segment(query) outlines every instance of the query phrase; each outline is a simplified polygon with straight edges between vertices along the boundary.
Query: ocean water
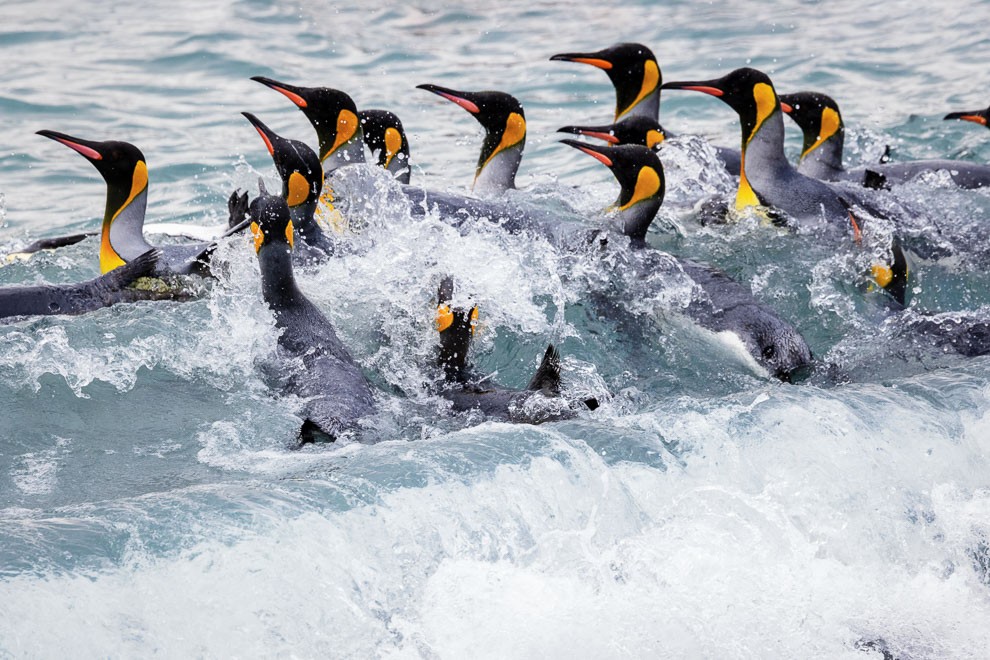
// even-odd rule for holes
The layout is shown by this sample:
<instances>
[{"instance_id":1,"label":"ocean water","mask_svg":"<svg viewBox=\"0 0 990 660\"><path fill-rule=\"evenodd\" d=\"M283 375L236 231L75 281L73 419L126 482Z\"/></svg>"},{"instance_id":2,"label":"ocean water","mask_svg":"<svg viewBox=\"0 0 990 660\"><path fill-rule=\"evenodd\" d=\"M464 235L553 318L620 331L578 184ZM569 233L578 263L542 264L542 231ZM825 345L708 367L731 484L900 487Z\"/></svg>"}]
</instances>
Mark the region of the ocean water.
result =
<instances>
[{"instance_id":1,"label":"ocean water","mask_svg":"<svg viewBox=\"0 0 990 660\"><path fill-rule=\"evenodd\" d=\"M738 145L737 118L722 102L700 94L664 93L660 121L680 135L661 151L670 189L648 240L666 251L709 260L739 279L802 331L823 368L794 385L767 379L725 344L678 319L685 290L630 281L621 240L599 254L564 254L545 241L479 226L462 235L434 217L410 218L388 201L395 185L369 169L380 203L361 210L353 253L300 275L301 287L330 317L375 386L379 410L360 440L293 450L300 402L273 392L258 370L277 342L273 318L261 300L257 264L246 236L225 241L215 255L222 275L194 301L122 305L78 317L37 317L0 325L0 657L679 658L849 657L986 658L990 642L990 360L956 355L902 329L908 320L934 314L948 322L990 319L990 196L957 189L937 174L897 187L883 198L906 212L915 236L939 235L942 252L912 255L910 310L890 315L862 275L884 241L857 250L744 222L733 226L702 225L697 208L702 198L732 198L735 183L713 168L711 145ZM360 107L388 107L403 119L411 144L414 181L433 188L468 190L483 132L470 115L414 85L506 90L521 99L530 128L516 196L594 223L618 189L605 167L557 142L559 125L607 123L615 97L603 72L548 57L636 40L654 49L666 80L714 78L747 64L769 72L780 92L820 89L839 101L847 127L847 165L873 163L889 144L895 159L943 157L990 163L990 132L974 124L940 121L948 111L986 107L989 3L729 2L555 2L342 4L247 1L127 3L6 0L0 9L0 257L37 238L99 228L106 188L92 165L34 131L47 128L83 138L128 140L144 150L150 170L149 220L220 226L232 189L276 188L276 174L264 146L239 112L250 111L285 136L314 143L310 124L286 99L249 79L254 75L348 91ZM482 310L472 361L504 386L524 387L548 341L561 347L565 392L602 399L601 409L543 426L511 425L453 413L431 392L434 290L446 272ZM1 285L76 281L96 276L98 243L94 240L0 267ZM620 294L618 319L603 315L593 300ZM800 134L789 124L788 153L797 156Z\"/></svg>"}]
</instances>

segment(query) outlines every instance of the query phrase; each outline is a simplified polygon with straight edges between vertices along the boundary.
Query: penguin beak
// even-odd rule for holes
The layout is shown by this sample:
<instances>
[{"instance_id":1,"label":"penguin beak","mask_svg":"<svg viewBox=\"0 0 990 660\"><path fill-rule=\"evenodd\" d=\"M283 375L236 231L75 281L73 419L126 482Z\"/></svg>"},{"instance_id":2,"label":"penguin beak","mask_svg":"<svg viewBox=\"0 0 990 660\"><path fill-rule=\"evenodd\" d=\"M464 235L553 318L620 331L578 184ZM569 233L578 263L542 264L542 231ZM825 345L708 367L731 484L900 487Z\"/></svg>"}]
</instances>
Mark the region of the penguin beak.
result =
<instances>
[{"instance_id":1,"label":"penguin beak","mask_svg":"<svg viewBox=\"0 0 990 660\"><path fill-rule=\"evenodd\" d=\"M274 144L277 140L278 136L256 117L252 114L247 112L241 112L255 128L264 142L271 156L275 156L275 149Z\"/></svg>"},{"instance_id":2,"label":"penguin beak","mask_svg":"<svg viewBox=\"0 0 990 660\"><path fill-rule=\"evenodd\" d=\"M585 64L607 71L613 68L613 63L602 56L602 51L590 53L566 53L554 55L550 58L550 61L564 61Z\"/></svg>"},{"instance_id":3,"label":"penguin beak","mask_svg":"<svg viewBox=\"0 0 990 660\"><path fill-rule=\"evenodd\" d=\"M726 92L718 86L720 80L707 80L705 81L678 81L668 82L661 85L661 89L669 89L695 91L711 95L717 97L722 97Z\"/></svg>"},{"instance_id":4,"label":"penguin beak","mask_svg":"<svg viewBox=\"0 0 990 660\"><path fill-rule=\"evenodd\" d=\"M792 114L793 110L793 106L789 103L785 102L781 99L780 106L782 111L787 114Z\"/></svg>"},{"instance_id":5,"label":"penguin beak","mask_svg":"<svg viewBox=\"0 0 990 660\"><path fill-rule=\"evenodd\" d=\"M306 108L308 103L305 97L306 90L303 88L279 82L272 79L260 76L255 76L250 79L260 83L282 94L295 104L300 108Z\"/></svg>"},{"instance_id":6,"label":"penguin beak","mask_svg":"<svg viewBox=\"0 0 990 660\"><path fill-rule=\"evenodd\" d=\"M982 114L986 111L966 111L962 112L955 112L945 115L944 120L962 120L971 122L986 126L988 125L988 120L986 114Z\"/></svg>"},{"instance_id":7,"label":"penguin beak","mask_svg":"<svg viewBox=\"0 0 990 660\"><path fill-rule=\"evenodd\" d=\"M602 140L610 144L614 145L619 143L619 139L612 132L612 126L585 127L577 126L566 126L557 129L557 132L567 133L586 136Z\"/></svg>"},{"instance_id":8,"label":"penguin beak","mask_svg":"<svg viewBox=\"0 0 990 660\"><path fill-rule=\"evenodd\" d=\"M50 138L76 151L91 161L98 161L103 159L103 155L99 150L101 144L98 142L76 138L70 136L62 133L48 130L39 130L37 134Z\"/></svg>"},{"instance_id":9,"label":"penguin beak","mask_svg":"<svg viewBox=\"0 0 990 660\"><path fill-rule=\"evenodd\" d=\"M478 105L469 98L471 94L431 84L416 85L418 89L422 89L438 95L456 104L471 113L476 115L480 113L480 109Z\"/></svg>"},{"instance_id":10,"label":"penguin beak","mask_svg":"<svg viewBox=\"0 0 990 660\"><path fill-rule=\"evenodd\" d=\"M575 140L567 139L559 141L562 143L577 149L591 156L603 164L611 169L615 165L614 161L608 154L610 147L593 145Z\"/></svg>"}]
</instances>

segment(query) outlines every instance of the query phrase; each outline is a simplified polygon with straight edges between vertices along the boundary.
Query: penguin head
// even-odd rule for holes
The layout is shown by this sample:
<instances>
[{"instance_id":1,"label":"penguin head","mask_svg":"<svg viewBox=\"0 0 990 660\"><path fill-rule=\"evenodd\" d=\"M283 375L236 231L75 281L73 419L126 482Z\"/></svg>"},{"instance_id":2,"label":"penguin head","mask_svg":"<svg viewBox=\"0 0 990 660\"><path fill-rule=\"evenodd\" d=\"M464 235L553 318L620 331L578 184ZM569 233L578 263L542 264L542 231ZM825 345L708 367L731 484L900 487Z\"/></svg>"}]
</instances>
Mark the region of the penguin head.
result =
<instances>
[{"instance_id":1,"label":"penguin head","mask_svg":"<svg viewBox=\"0 0 990 660\"><path fill-rule=\"evenodd\" d=\"M616 91L616 105L615 118L618 119L628 114L645 99L652 94L657 94L662 82L662 76L656 57L647 46L637 43L619 43L595 52L558 54L551 57L551 61L566 61L587 64L603 70L608 76ZM655 118L658 107L650 112Z\"/></svg>"},{"instance_id":2,"label":"penguin head","mask_svg":"<svg viewBox=\"0 0 990 660\"><path fill-rule=\"evenodd\" d=\"M125 201L134 197L148 186L148 173L144 155L137 147L130 143L119 141L94 141L77 138L58 132L47 130L40 130L37 134L50 138L76 151L92 163L104 178L108 186L108 206L112 196L114 199L114 207L119 208L125 205Z\"/></svg>"},{"instance_id":3,"label":"penguin head","mask_svg":"<svg viewBox=\"0 0 990 660\"><path fill-rule=\"evenodd\" d=\"M363 110L358 113L359 121L362 127L365 143L373 153L378 153L378 165L393 172L393 167L408 167L409 153L409 145L400 119L390 111L377 109Z\"/></svg>"},{"instance_id":4,"label":"penguin head","mask_svg":"<svg viewBox=\"0 0 990 660\"><path fill-rule=\"evenodd\" d=\"M631 115L614 124L601 126L564 126L557 131L600 139L612 145L632 144L645 146L652 149L658 148L666 138L666 130L654 119L641 115Z\"/></svg>"},{"instance_id":5,"label":"penguin head","mask_svg":"<svg viewBox=\"0 0 990 660\"><path fill-rule=\"evenodd\" d=\"M302 87L284 83L260 76L256 76L251 79L259 82L284 95L302 111L316 130L319 142L320 160L324 161L335 154L344 145L349 143L357 137L360 127L355 103L349 95L342 91L325 87Z\"/></svg>"},{"instance_id":6,"label":"penguin head","mask_svg":"<svg viewBox=\"0 0 990 660\"><path fill-rule=\"evenodd\" d=\"M291 251L294 243L293 226L288 205L282 197L268 194L262 186L261 193L251 203L249 209L249 215L252 221L250 226L254 241L255 251L260 255L265 251L271 248L281 248L286 251Z\"/></svg>"},{"instance_id":7,"label":"penguin head","mask_svg":"<svg viewBox=\"0 0 990 660\"><path fill-rule=\"evenodd\" d=\"M895 236L891 245L891 257L888 261L875 263L871 267L871 273L876 284L890 296L900 309L905 307L908 290L907 286L910 274L909 263L899 240Z\"/></svg>"},{"instance_id":8,"label":"penguin head","mask_svg":"<svg viewBox=\"0 0 990 660\"><path fill-rule=\"evenodd\" d=\"M990 106L987 109L981 110L953 112L945 115L944 120L961 120L976 123L990 128Z\"/></svg>"},{"instance_id":9,"label":"penguin head","mask_svg":"<svg viewBox=\"0 0 990 660\"><path fill-rule=\"evenodd\" d=\"M760 314L751 331L747 345L751 340L755 345L748 347L752 354L768 371L773 376L786 382L791 382L800 378L812 364L813 358L810 348L804 338L793 326L774 315Z\"/></svg>"},{"instance_id":10,"label":"penguin head","mask_svg":"<svg viewBox=\"0 0 990 660\"><path fill-rule=\"evenodd\" d=\"M309 203L314 204L318 202L323 186L323 171L319 158L309 146L302 142L281 137L268 127L251 113L244 112L243 114L258 132L272 157L277 170L283 182L283 195L290 209Z\"/></svg>"},{"instance_id":11,"label":"penguin head","mask_svg":"<svg viewBox=\"0 0 990 660\"><path fill-rule=\"evenodd\" d=\"M844 133L844 128L838 105L830 96L815 92L804 91L779 96L781 110L791 118L801 128L803 135L802 159L813 150L833 137Z\"/></svg>"},{"instance_id":12,"label":"penguin head","mask_svg":"<svg viewBox=\"0 0 990 660\"><path fill-rule=\"evenodd\" d=\"M599 146L568 139L560 141L591 156L609 168L621 186L620 194L615 207L623 226L623 234L637 240L645 240L647 231L663 201L665 190L665 178L662 164L654 151L641 145Z\"/></svg>"},{"instance_id":13,"label":"penguin head","mask_svg":"<svg viewBox=\"0 0 990 660\"><path fill-rule=\"evenodd\" d=\"M450 276L444 276L438 288L436 325L440 338L438 361L448 380L463 381L467 376L467 356L471 341L476 329L478 314L477 305L468 309L453 306L454 279Z\"/></svg>"},{"instance_id":14,"label":"penguin head","mask_svg":"<svg viewBox=\"0 0 990 660\"><path fill-rule=\"evenodd\" d=\"M743 130L744 142L748 142L766 119L779 110L780 106L774 86L769 76L761 71L748 67L734 70L721 78L697 81L675 81L662 84L662 89L678 89L701 92L717 97L736 111L740 118Z\"/></svg>"},{"instance_id":15,"label":"penguin head","mask_svg":"<svg viewBox=\"0 0 990 660\"><path fill-rule=\"evenodd\" d=\"M494 187L509 188L514 187L514 178L519 159L525 144L526 134L526 122L523 109L519 101L508 93L497 91L465 92L430 84L420 84L417 88L432 92L456 104L472 114L485 129L486 134L479 159L476 174L476 182L490 163L503 153L513 152L516 156L514 165L498 175L500 180Z\"/></svg>"}]
</instances>

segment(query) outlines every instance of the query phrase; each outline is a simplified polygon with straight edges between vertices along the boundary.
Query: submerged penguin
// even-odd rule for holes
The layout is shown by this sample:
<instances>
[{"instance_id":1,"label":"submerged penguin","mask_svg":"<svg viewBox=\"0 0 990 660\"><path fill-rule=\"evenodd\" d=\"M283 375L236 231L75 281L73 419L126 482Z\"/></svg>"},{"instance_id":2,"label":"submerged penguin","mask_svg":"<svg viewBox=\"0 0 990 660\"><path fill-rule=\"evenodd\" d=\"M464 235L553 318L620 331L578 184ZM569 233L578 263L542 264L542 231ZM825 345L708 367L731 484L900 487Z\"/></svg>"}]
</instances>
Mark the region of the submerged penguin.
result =
<instances>
[{"instance_id":1,"label":"submerged penguin","mask_svg":"<svg viewBox=\"0 0 990 660\"><path fill-rule=\"evenodd\" d=\"M294 242L293 226L288 205L284 199L262 192L250 205L251 228L261 273L263 298L274 314L277 327L283 331L278 340L280 357L302 365L289 365L293 372L286 381L284 391L307 400L300 415L304 420L300 432L300 442L335 441L344 433L358 431L360 419L374 412L375 406L370 384L337 335L332 324L302 292L296 283L293 271L291 254Z\"/></svg>"},{"instance_id":2,"label":"submerged penguin","mask_svg":"<svg viewBox=\"0 0 990 660\"><path fill-rule=\"evenodd\" d=\"M0 287L0 318L37 315L77 315L119 303L172 298L171 294L129 287L138 279L152 274L160 255L158 249L151 249L119 267L109 271L98 277L82 283Z\"/></svg>"},{"instance_id":3,"label":"submerged penguin","mask_svg":"<svg viewBox=\"0 0 990 660\"><path fill-rule=\"evenodd\" d=\"M137 258L154 247L145 238L143 231L147 204L148 184L148 171L144 155L135 145L119 141L90 141L43 129L37 133L56 141L76 151L93 164L107 182L106 205L101 234L100 267L103 274ZM159 245L161 255L156 266L156 273L160 275L187 274L209 275L208 260L217 243L202 243L189 245Z\"/></svg>"},{"instance_id":4,"label":"submerged penguin","mask_svg":"<svg viewBox=\"0 0 990 660\"><path fill-rule=\"evenodd\" d=\"M927 172L946 171L954 183L961 188L980 188L990 185L990 165L945 159L930 159L900 162L884 162L849 170L842 165L845 128L838 105L831 97L821 93L805 91L780 96L781 109L802 129L803 144L798 167L798 172L826 181L851 181L866 185L879 175L885 183L902 183Z\"/></svg>"},{"instance_id":5,"label":"submerged penguin","mask_svg":"<svg viewBox=\"0 0 990 660\"><path fill-rule=\"evenodd\" d=\"M477 306L466 309L452 306L454 282L448 275L439 284L437 306L437 326L440 336L438 363L444 375L442 396L451 401L455 411L477 410L491 419L533 424L573 417L577 411L570 404L560 398L560 355L552 343L547 347L540 364L526 388L522 390L503 388L473 374L467 359L471 341L475 332L478 315ZM578 407L594 410L598 407L597 399L586 399ZM550 405L555 398L560 405Z\"/></svg>"},{"instance_id":6,"label":"submerged penguin","mask_svg":"<svg viewBox=\"0 0 990 660\"><path fill-rule=\"evenodd\" d=\"M642 43L619 43L595 52L557 54L551 57L551 61L564 61L585 64L601 69L607 74L615 89L616 99L614 122L634 117L644 117L655 121L659 120L660 97L662 86L662 74L657 60L653 52ZM738 176L740 172L740 154L738 150L722 147L714 147L718 157L730 175ZM664 132L669 138L675 135Z\"/></svg>"},{"instance_id":7,"label":"submerged penguin","mask_svg":"<svg viewBox=\"0 0 990 660\"><path fill-rule=\"evenodd\" d=\"M771 375L787 381L812 364L811 351L802 335L772 309L755 298L749 289L711 266L671 255L678 268L698 286L701 295L694 296L684 313L700 326L716 333L730 333L738 338L750 356ZM609 168L620 184L620 194L612 209L610 220L622 234L631 239L630 247L644 255L640 267L648 269L653 267L652 255L663 254L646 243L647 231L662 203L665 190L664 170L654 151L640 145L600 146L572 140L561 141L591 156Z\"/></svg>"}]
</instances>

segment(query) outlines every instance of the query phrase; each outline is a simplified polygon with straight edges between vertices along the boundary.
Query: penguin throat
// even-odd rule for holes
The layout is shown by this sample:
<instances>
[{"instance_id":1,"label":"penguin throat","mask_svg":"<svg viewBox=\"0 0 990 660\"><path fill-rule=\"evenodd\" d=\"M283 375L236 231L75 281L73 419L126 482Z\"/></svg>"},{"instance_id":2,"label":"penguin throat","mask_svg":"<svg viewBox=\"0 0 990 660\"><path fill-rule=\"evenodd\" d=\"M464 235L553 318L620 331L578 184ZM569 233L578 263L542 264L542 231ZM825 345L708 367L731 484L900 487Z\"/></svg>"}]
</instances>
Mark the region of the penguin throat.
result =
<instances>
[{"instance_id":1,"label":"penguin throat","mask_svg":"<svg viewBox=\"0 0 990 660\"><path fill-rule=\"evenodd\" d=\"M390 127L385 130L384 139L383 159L382 166L388 168L396 154L400 153L402 146L402 135L394 128Z\"/></svg>"},{"instance_id":2,"label":"penguin throat","mask_svg":"<svg viewBox=\"0 0 990 660\"><path fill-rule=\"evenodd\" d=\"M659 87L661 83L661 74L657 63L651 59L644 63L644 70L640 89L634 98L624 109L616 108L615 121L630 114L639 114L656 118L659 110ZM641 105L650 106L649 110L645 106L642 112L632 112Z\"/></svg>"},{"instance_id":3,"label":"penguin throat","mask_svg":"<svg viewBox=\"0 0 990 660\"><path fill-rule=\"evenodd\" d=\"M824 108L821 114L819 132L815 133L813 128L804 132L804 148L800 157L802 161L816 150L820 152L819 159L834 167L841 167L842 136L844 129L839 114L833 108ZM830 145L825 149L821 149L825 145Z\"/></svg>"},{"instance_id":4,"label":"penguin throat","mask_svg":"<svg viewBox=\"0 0 990 660\"><path fill-rule=\"evenodd\" d=\"M143 161L138 161L133 173L130 190L123 202L118 207L113 201L121 196L108 188L107 204L101 234L100 263L101 272L106 273L141 255L152 247L143 237L143 226L146 212L148 180L147 167Z\"/></svg>"},{"instance_id":5,"label":"penguin throat","mask_svg":"<svg viewBox=\"0 0 990 660\"><path fill-rule=\"evenodd\" d=\"M779 121L780 108L774 88L766 83L757 83L753 89L753 93L755 109L752 124L752 129L747 134L745 121L743 125L743 139L741 151L740 176L739 186L737 192L735 206L740 211L749 207L762 206L762 202L751 184L747 175L747 152L754 143L759 141L764 127L769 120L776 115ZM770 143L775 139L771 136L767 136L765 140L760 143L761 150L769 148L779 150ZM780 156L783 159L783 143L779 146Z\"/></svg>"},{"instance_id":6,"label":"penguin throat","mask_svg":"<svg viewBox=\"0 0 990 660\"><path fill-rule=\"evenodd\" d=\"M318 130L318 136L320 144L320 157L325 174L343 165L365 162L364 153L364 142L363 131L356 115L349 110L344 109L339 113L333 131Z\"/></svg>"},{"instance_id":7,"label":"penguin throat","mask_svg":"<svg viewBox=\"0 0 990 660\"><path fill-rule=\"evenodd\" d=\"M525 143L526 131L526 120L518 113L510 113L506 120L506 124L497 144L493 145L496 135L489 132L486 138L479 161L473 188L479 191L502 191L516 187L514 179L520 163Z\"/></svg>"},{"instance_id":8,"label":"penguin throat","mask_svg":"<svg viewBox=\"0 0 990 660\"><path fill-rule=\"evenodd\" d=\"M745 149L741 153L740 178L736 198L735 205L736 209L740 211L750 207L761 206L760 200L748 181L746 174L745 158L746 154Z\"/></svg>"}]
</instances>

